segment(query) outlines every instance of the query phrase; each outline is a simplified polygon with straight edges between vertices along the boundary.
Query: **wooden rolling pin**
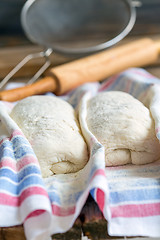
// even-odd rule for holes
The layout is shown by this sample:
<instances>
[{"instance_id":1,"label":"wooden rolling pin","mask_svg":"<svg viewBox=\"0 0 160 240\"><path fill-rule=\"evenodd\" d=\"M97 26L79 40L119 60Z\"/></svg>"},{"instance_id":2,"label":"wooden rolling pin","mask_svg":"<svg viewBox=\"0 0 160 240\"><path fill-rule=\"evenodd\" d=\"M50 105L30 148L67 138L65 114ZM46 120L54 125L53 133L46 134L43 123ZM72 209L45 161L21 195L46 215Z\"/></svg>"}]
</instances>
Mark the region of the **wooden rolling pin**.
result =
<instances>
[{"instance_id":1,"label":"wooden rolling pin","mask_svg":"<svg viewBox=\"0 0 160 240\"><path fill-rule=\"evenodd\" d=\"M141 67L150 64L154 62L158 59L160 48L160 43L147 38L139 40L120 46L111 49L83 58L52 68L47 72L47 76L40 80L35 83L19 88L10 90L0 91L0 100L9 101L16 101L32 95L42 94L49 91L54 93L60 95L76 87L87 82L101 81L112 75L120 72L128 68L133 67Z\"/></svg>"}]
</instances>

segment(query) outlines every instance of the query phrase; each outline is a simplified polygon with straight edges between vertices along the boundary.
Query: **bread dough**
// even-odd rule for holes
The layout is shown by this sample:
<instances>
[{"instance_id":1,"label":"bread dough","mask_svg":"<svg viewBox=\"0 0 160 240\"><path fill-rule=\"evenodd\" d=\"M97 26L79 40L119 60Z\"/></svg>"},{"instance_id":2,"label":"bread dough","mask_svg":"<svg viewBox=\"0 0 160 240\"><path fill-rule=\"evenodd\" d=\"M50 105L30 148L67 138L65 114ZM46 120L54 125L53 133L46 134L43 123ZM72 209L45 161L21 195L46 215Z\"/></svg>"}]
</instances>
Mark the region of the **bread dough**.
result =
<instances>
[{"instance_id":1,"label":"bread dough","mask_svg":"<svg viewBox=\"0 0 160 240\"><path fill-rule=\"evenodd\" d=\"M83 168L88 160L87 146L82 136L79 124L76 117L75 112L73 108L70 104L63 100L57 97L49 96L31 96L33 97L28 97L18 102L13 109L10 115L13 119L18 125L30 143L39 161L43 177L47 177L55 174L75 172Z\"/></svg>"},{"instance_id":2,"label":"bread dough","mask_svg":"<svg viewBox=\"0 0 160 240\"><path fill-rule=\"evenodd\" d=\"M154 122L150 113L149 109L144 106L141 102L133 97L129 94L124 92L116 91L106 92L100 93L88 101L87 106L87 124L89 129L95 136L100 143L104 145L105 151L105 156L106 166L124 165L129 163L138 164L144 164L152 162L160 158L160 144L157 138L156 138Z\"/></svg>"}]
</instances>

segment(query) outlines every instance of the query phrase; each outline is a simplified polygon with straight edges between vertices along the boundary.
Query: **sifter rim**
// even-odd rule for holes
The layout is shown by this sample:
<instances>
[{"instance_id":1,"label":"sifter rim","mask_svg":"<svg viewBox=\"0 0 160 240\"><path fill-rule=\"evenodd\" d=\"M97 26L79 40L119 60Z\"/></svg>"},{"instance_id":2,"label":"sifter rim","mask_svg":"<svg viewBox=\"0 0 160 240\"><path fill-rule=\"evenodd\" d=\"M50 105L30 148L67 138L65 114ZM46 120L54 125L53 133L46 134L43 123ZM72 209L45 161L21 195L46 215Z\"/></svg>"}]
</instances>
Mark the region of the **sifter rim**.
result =
<instances>
[{"instance_id":1,"label":"sifter rim","mask_svg":"<svg viewBox=\"0 0 160 240\"><path fill-rule=\"evenodd\" d=\"M129 18L128 22L123 30L116 36L110 40L106 41L106 42L95 45L90 47L74 48L64 47L52 46L49 44L45 42L44 44L38 42L36 38L31 34L30 33L27 22L27 14L29 10L35 2L38 2L38 0L27 0L27 1L24 5L21 12L21 21L22 27L26 35L30 41L36 44L41 45L47 49L47 48L51 49L55 52L65 55L85 55L95 53L106 49L111 47L116 44L120 41L126 36L127 36L132 29L135 23L136 19L136 9L132 1L133 0L122 0L126 5L130 14L130 18Z\"/></svg>"}]
</instances>

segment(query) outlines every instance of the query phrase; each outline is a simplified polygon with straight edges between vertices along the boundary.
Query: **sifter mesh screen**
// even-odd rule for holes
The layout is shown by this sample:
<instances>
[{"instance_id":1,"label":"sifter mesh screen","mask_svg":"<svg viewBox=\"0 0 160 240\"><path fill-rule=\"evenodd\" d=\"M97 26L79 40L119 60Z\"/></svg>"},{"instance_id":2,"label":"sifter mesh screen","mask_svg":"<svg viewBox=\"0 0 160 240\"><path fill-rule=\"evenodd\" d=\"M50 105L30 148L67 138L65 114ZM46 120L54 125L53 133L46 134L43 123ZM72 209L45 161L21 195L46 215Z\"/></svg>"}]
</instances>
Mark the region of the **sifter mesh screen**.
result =
<instances>
[{"instance_id":1,"label":"sifter mesh screen","mask_svg":"<svg viewBox=\"0 0 160 240\"><path fill-rule=\"evenodd\" d=\"M22 12L22 25L25 32L29 39L33 42L63 53L72 54L76 53L77 54L95 52L111 46L126 36L133 26L136 18L135 10L131 1L117 0L28 0L24 6Z\"/></svg>"}]
</instances>

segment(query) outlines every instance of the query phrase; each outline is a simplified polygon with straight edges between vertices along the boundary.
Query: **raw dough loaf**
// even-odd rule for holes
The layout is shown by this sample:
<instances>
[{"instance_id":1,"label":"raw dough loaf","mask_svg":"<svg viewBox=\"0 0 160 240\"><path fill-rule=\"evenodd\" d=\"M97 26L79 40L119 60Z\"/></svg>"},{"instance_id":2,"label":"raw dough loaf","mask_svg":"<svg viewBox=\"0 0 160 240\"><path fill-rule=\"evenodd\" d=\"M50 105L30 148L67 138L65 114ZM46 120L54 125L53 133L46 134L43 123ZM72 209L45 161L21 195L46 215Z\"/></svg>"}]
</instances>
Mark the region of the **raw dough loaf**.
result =
<instances>
[{"instance_id":1,"label":"raw dough loaf","mask_svg":"<svg viewBox=\"0 0 160 240\"><path fill-rule=\"evenodd\" d=\"M83 168L88 160L87 146L82 136L79 124L76 117L75 112L73 108L70 104L65 101L53 96L31 96L19 101L13 109L10 115L13 119L19 126L30 143L39 161L42 172L42 177L47 177L55 174L75 172Z\"/></svg>"},{"instance_id":2,"label":"raw dough loaf","mask_svg":"<svg viewBox=\"0 0 160 240\"><path fill-rule=\"evenodd\" d=\"M124 165L129 163L138 164L144 164L152 162L160 158L160 144L155 134L155 129L154 122L151 116L149 109L144 106L141 102L130 95L130 94L118 91L110 91L101 93L89 100L87 104L87 124L90 131L94 134L97 139L105 148L105 156L106 166Z\"/></svg>"}]
</instances>

